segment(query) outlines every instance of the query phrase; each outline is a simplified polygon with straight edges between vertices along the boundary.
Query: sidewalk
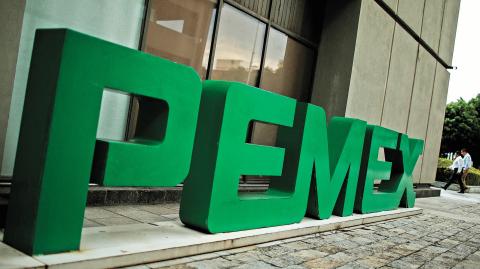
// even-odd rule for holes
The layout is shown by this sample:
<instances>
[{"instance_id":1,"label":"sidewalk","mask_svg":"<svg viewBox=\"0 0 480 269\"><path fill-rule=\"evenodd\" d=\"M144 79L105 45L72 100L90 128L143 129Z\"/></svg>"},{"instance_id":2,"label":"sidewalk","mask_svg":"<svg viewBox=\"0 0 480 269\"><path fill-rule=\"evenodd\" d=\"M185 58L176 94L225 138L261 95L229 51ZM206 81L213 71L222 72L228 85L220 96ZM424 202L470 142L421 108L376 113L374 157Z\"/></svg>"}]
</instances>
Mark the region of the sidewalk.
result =
<instances>
[{"instance_id":1,"label":"sidewalk","mask_svg":"<svg viewBox=\"0 0 480 269\"><path fill-rule=\"evenodd\" d=\"M335 217L321 221L306 218L302 223L240 232L211 235L185 228L178 220L178 204L90 207L86 208L81 251L52 255L29 257L18 252L0 242L0 268L14 268L20 261L26 267L61 266L68 267L74 265L84 268L103 267L119 267L113 261L125 264L143 264L132 268L287 268L293 269L306 268L371 268L375 267L396 268L480 268L480 194L459 194L453 191L441 191L441 197L417 199L417 207L425 209L420 216L421 209L405 209L341 218Z\"/></svg>"},{"instance_id":2,"label":"sidewalk","mask_svg":"<svg viewBox=\"0 0 480 269\"><path fill-rule=\"evenodd\" d=\"M424 214L416 216L377 223L353 227L336 231L288 239L226 252L220 252L134 267L139 269L156 268L180 269L195 268L236 268L240 269L261 268L287 268L291 269L314 268L443 268L469 268L476 269L480 268L480 194L459 194L453 191L442 191L441 197L418 199L417 206L424 209Z\"/></svg>"},{"instance_id":3,"label":"sidewalk","mask_svg":"<svg viewBox=\"0 0 480 269\"><path fill-rule=\"evenodd\" d=\"M470 193L475 193L480 194L480 186L468 186L468 188L469 188L467 192ZM446 182L434 181L432 184L433 187L438 188L443 188L446 184ZM450 185L448 190L460 191L460 187L459 184L453 183L454 184Z\"/></svg>"}]
</instances>

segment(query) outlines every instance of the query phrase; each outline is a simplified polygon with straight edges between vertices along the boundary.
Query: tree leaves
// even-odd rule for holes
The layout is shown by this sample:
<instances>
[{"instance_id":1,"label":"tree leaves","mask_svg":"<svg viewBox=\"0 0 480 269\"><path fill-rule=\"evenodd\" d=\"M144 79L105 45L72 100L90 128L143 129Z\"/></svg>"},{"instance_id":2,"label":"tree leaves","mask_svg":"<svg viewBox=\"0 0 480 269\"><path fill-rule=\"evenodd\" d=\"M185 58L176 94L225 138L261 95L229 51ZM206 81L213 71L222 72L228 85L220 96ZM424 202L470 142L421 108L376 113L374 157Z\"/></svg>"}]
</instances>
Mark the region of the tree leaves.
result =
<instances>
[{"instance_id":1,"label":"tree leaves","mask_svg":"<svg viewBox=\"0 0 480 269\"><path fill-rule=\"evenodd\" d=\"M480 163L480 93L478 95L467 102L461 98L455 102L449 103L446 108L442 140L441 151L442 153L453 152L462 148L467 148L472 156L475 166L478 167Z\"/></svg>"}]
</instances>

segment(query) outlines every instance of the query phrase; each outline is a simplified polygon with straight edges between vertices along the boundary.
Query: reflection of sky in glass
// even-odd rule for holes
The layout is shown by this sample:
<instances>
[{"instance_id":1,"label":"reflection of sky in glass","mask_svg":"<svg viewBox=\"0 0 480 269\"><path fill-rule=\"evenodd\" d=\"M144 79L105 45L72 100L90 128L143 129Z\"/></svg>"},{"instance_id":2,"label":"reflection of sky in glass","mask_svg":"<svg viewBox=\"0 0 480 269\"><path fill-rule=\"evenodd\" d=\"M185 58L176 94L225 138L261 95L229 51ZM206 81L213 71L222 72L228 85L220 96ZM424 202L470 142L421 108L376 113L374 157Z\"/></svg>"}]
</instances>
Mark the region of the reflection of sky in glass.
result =
<instances>
[{"instance_id":1,"label":"reflection of sky in glass","mask_svg":"<svg viewBox=\"0 0 480 269\"><path fill-rule=\"evenodd\" d=\"M284 34L275 29L271 28L269 36L267 51L268 56L265 60L265 68L269 68L275 70L279 68L281 62L283 62L285 55L287 44L288 37Z\"/></svg>"},{"instance_id":2,"label":"reflection of sky in glass","mask_svg":"<svg viewBox=\"0 0 480 269\"><path fill-rule=\"evenodd\" d=\"M210 0L151 0L149 7L149 19L146 25L144 47L144 51L172 61L193 67L203 79L205 78L209 55L216 12L216 4Z\"/></svg>"},{"instance_id":3,"label":"reflection of sky in glass","mask_svg":"<svg viewBox=\"0 0 480 269\"><path fill-rule=\"evenodd\" d=\"M265 30L265 24L246 14L226 4L222 10L222 11L217 43L217 48L215 54L215 61L214 68L217 68L217 61L225 59L236 60L245 68L256 67L260 66L261 55Z\"/></svg>"},{"instance_id":4,"label":"reflection of sky in glass","mask_svg":"<svg viewBox=\"0 0 480 269\"><path fill-rule=\"evenodd\" d=\"M167 28L177 32L182 33L183 31L184 24L184 20L158 20L155 22L159 25Z\"/></svg>"},{"instance_id":5,"label":"reflection of sky in glass","mask_svg":"<svg viewBox=\"0 0 480 269\"><path fill-rule=\"evenodd\" d=\"M213 9L209 28L207 40L204 52L202 63L202 69L203 67L202 74L202 79L205 79L207 66L208 66L208 62L210 53L211 47L210 45L212 41L213 29L215 21L216 13L216 9Z\"/></svg>"}]
</instances>

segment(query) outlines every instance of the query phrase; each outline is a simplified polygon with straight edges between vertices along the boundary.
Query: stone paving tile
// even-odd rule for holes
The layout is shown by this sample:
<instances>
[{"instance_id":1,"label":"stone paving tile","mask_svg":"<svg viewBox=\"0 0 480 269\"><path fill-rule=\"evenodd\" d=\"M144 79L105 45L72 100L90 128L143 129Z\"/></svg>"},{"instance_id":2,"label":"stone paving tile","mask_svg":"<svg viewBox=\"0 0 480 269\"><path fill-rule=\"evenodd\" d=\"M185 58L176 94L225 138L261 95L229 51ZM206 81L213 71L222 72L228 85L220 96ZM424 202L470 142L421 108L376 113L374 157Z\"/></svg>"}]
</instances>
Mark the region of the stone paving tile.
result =
<instances>
[{"instance_id":1,"label":"stone paving tile","mask_svg":"<svg viewBox=\"0 0 480 269\"><path fill-rule=\"evenodd\" d=\"M135 207L145 211L159 215L175 214L178 213L178 209L173 208L164 206L165 205L140 205Z\"/></svg>"},{"instance_id":2,"label":"stone paving tile","mask_svg":"<svg viewBox=\"0 0 480 269\"><path fill-rule=\"evenodd\" d=\"M211 259L209 260L197 261L190 263L186 265L190 267L188 268L207 269L212 269L231 268L235 267L240 266L240 263L236 261L231 261L220 257L220 258Z\"/></svg>"},{"instance_id":3,"label":"stone paving tile","mask_svg":"<svg viewBox=\"0 0 480 269\"><path fill-rule=\"evenodd\" d=\"M158 205L140 205L118 206L88 207L85 209L84 227L93 227L115 225L121 225L139 223L151 223L167 221L175 221L179 220L178 212L179 208L179 204L160 204Z\"/></svg>"},{"instance_id":4,"label":"stone paving tile","mask_svg":"<svg viewBox=\"0 0 480 269\"><path fill-rule=\"evenodd\" d=\"M254 262L243 264L237 267L233 267L236 269L262 269L279 268L261 261L256 261L258 262Z\"/></svg>"},{"instance_id":5,"label":"stone paving tile","mask_svg":"<svg viewBox=\"0 0 480 269\"><path fill-rule=\"evenodd\" d=\"M318 258L324 257L330 255L327 253L312 249L305 249L307 250L302 250L289 254L302 260L302 262L304 262L312 260Z\"/></svg>"},{"instance_id":6,"label":"stone paving tile","mask_svg":"<svg viewBox=\"0 0 480 269\"><path fill-rule=\"evenodd\" d=\"M87 207L85 210L85 218L92 220L96 218L100 218L117 217L117 214L116 214L101 207Z\"/></svg>"},{"instance_id":7,"label":"stone paving tile","mask_svg":"<svg viewBox=\"0 0 480 269\"><path fill-rule=\"evenodd\" d=\"M119 217L100 218L98 218L94 219L94 221L102 225L107 226L124 225L131 224L136 224L140 223L140 222L130 218L118 216Z\"/></svg>"},{"instance_id":8,"label":"stone paving tile","mask_svg":"<svg viewBox=\"0 0 480 269\"><path fill-rule=\"evenodd\" d=\"M309 261L303 264L307 268L322 268L327 269L340 267L346 264L348 262L344 262L336 260L332 260L331 258L327 257L323 258L320 258Z\"/></svg>"},{"instance_id":9,"label":"stone paving tile","mask_svg":"<svg viewBox=\"0 0 480 269\"><path fill-rule=\"evenodd\" d=\"M103 226L103 224L100 224L94 221L84 218L83 227L96 227Z\"/></svg>"},{"instance_id":10,"label":"stone paving tile","mask_svg":"<svg viewBox=\"0 0 480 269\"><path fill-rule=\"evenodd\" d=\"M307 243L300 241L296 241L288 243L282 245L285 247L290 248L294 250L302 250L311 248L311 245Z\"/></svg>"}]
</instances>

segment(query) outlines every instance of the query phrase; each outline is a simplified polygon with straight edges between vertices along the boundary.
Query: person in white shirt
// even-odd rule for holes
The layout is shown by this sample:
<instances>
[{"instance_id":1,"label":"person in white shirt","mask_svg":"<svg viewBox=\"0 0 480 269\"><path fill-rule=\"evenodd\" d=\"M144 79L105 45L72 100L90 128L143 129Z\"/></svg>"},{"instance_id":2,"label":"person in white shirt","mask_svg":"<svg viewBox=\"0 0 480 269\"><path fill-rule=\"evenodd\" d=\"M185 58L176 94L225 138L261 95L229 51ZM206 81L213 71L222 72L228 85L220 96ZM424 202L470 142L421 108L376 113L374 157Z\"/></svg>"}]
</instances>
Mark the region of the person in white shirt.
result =
<instances>
[{"instance_id":1,"label":"person in white shirt","mask_svg":"<svg viewBox=\"0 0 480 269\"><path fill-rule=\"evenodd\" d=\"M461 181L462 181L464 187L461 189L459 193L464 193L468 188L466 185L465 180L469 172L469 171L473 166L473 162L471 157L466 148L461 149L461 153L463 157L463 172L461 177Z\"/></svg>"},{"instance_id":2,"label":"person in white shirt","mask_svg":"<svg viewBox=\"0 0 480 269\"><path fill-rule=\"evenodd\" d=\"M458 182L462 190L466 189L464 183L461 179L461 177L464 165L464 161L462 158L461 152L457 151L455 155L456 156L454 160L452 165L448 168L454 171L453 172L450 177L447 183L443 188L445 189L443 190L447 190L450 185L455 181L459 181Z\"/></svg>"}]
</instances>

